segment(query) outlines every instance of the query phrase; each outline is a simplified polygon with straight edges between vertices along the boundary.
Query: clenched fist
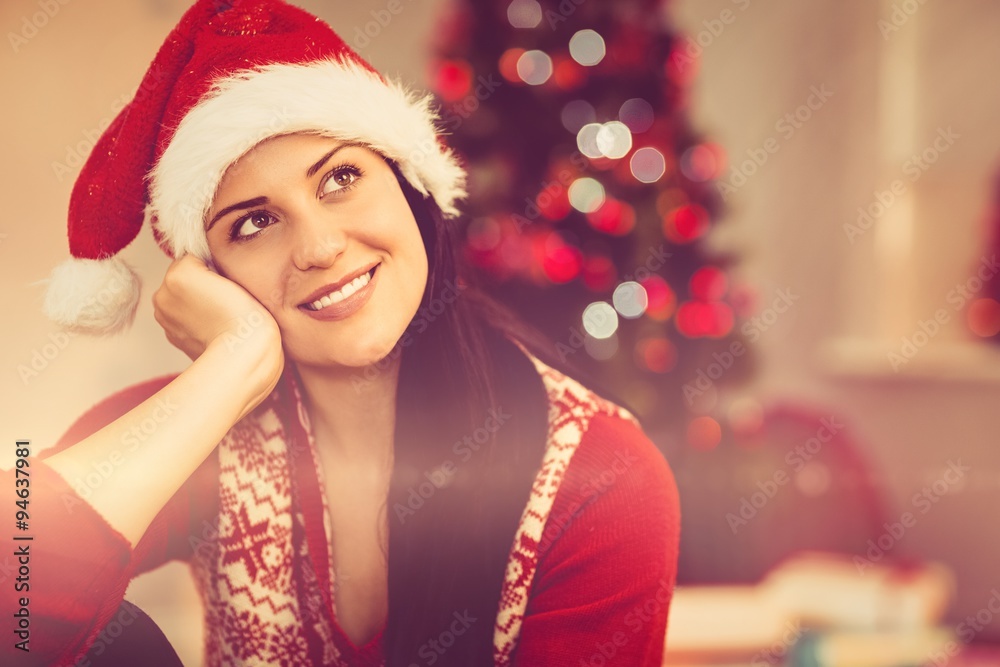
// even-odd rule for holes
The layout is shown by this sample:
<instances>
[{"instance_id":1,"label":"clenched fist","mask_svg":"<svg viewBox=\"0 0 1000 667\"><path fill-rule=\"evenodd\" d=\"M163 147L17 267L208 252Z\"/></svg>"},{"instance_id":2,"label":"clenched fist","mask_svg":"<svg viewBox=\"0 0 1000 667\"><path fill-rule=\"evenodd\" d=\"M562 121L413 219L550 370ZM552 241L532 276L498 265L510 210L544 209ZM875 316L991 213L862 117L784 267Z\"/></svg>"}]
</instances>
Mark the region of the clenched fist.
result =
<instances>
[{"instance_id":1,"label":"clenched fist","mask_svg":"<svg viewBox=\"0 0 1000 667\"><path fill-rule=\"evenodd\" d=\"M262 363L275 363L275 353L282 361L280 333L277 324L266 308L241 286L211 270L204 261L192 255L184 255L171 263L158 290L153 295L154 317L163 328L169 342L195 361L210 345L225 345L232 350L238 349L233 343L238 340L241 353L260 356Z\"/></svg>"}]
</instances>

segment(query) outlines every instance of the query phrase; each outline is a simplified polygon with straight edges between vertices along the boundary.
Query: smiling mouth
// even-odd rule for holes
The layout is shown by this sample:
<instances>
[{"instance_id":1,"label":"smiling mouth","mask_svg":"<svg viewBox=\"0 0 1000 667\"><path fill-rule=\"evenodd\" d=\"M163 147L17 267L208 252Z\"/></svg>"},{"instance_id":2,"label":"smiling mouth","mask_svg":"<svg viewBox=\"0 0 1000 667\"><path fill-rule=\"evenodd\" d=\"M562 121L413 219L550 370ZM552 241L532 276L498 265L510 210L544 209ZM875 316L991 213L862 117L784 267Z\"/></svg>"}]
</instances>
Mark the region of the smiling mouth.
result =
<instances>
[{"instance_id":1,"label":"smiling mouth","mask_svg":"<svg viewBox=\"0 0 1000 667\"><path fill-rule=\"evenodd\" d=\"M346 284L339 289L331 292L316 300L310 303L299 306L301 308L312 311L318 311L326 307L344 300L363 288L369 284L375 273L379 265L375 265L371 270L352 281Z\"/></svg>"}]
</instances>

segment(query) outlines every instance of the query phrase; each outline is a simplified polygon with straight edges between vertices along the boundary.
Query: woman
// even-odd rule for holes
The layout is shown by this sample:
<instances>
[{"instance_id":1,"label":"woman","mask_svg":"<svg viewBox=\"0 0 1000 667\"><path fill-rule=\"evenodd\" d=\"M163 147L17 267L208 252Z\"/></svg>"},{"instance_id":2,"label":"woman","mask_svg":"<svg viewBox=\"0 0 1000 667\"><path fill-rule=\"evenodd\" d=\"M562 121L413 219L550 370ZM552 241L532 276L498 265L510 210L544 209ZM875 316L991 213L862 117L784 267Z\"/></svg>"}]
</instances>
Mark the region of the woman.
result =
<instances>
[{"instance_id":1,"label":"woman","mask_svg":"<svg viewBox=\"0 0 1000 667\"><path fill-rule=\"evenodd\" d=\"M113 332L130 322L138 292L131 270L113 256L133 239L145 218L174 260L153 300L155 315L170 341L193 360L181 374L138 385L105 400L77 422L43 462L33 460L35 654L66 665L102 642L131 576L177 558L190 561L205 604L207 665L500 665L659 664L675 572L678 529L676 490L667 464L628 412L555 369L551 347L470 286L455 266L453 218L465 177L452 152L438 140L428 103L380 77L319 20L282 2L200 0L187 12L155 58L135 98L103 135L80 175L70 204L71 261L54 274L45 306L52 317L75 330Z\"/></svg>"}]
</instances>

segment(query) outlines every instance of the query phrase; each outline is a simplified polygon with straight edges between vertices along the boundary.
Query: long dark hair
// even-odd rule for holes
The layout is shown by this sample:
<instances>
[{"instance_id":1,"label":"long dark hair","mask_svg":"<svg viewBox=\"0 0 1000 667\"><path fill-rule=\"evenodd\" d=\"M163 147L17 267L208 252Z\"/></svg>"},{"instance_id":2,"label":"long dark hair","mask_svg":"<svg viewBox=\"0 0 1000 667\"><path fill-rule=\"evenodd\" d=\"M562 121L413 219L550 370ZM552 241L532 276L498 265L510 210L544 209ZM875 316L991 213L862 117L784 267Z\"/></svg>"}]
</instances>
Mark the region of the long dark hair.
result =
<instances>
[{"instance_id":1,"label":"long dark hair","mask_svg":"<svg viewBox=\"0 0 1000 667\"><path fill-rule=\"evenodd\" d=\"M473 284L458 257L456 226L445 219L435 202L416 191L389 161L418 223L428 256L428 282L419 311L397 346L402 350L397 401L394 468L387 506L389 529L388 578L389 613L383 643L388 667L409 667L414 664L459 665L493 665L492 638L508 554L544 452L548 405L544 387L532 363L511 340L517 340L543 362L559 368L553 345Z\"/></svg>"}]
</instances>

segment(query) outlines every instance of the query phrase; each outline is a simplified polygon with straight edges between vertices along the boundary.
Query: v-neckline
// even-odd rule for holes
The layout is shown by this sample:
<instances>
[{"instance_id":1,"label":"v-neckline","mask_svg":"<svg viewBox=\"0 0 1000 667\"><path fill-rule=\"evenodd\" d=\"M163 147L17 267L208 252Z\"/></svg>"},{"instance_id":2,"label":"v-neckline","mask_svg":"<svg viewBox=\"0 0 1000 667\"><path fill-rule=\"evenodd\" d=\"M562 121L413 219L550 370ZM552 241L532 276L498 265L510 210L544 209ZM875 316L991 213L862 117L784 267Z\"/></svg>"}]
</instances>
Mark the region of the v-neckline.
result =
<instances>
[{"instance_id":1,"label":"v-neckline","mask_svg":"<svg viewBox=\"0 0 1000 667\"><path fill-rule=\"evenodd\" d=\"M333 565L332 525L322 472L309 418L301 399L301 383L293 373L292 381L296 384L293 394L296 411L307 441L305 447L293 447L293 454L296 458L303 518L309 555L316 573L326 612L338 644L352 652L354 658L370 658L381 654L380 645L388 623L383 623L376 634L362 646L357 646L344 632L337 619L333 580L335 575ZM317 554L326 554L321 566L317 561Z\"/></svg>"}]
</instances>

